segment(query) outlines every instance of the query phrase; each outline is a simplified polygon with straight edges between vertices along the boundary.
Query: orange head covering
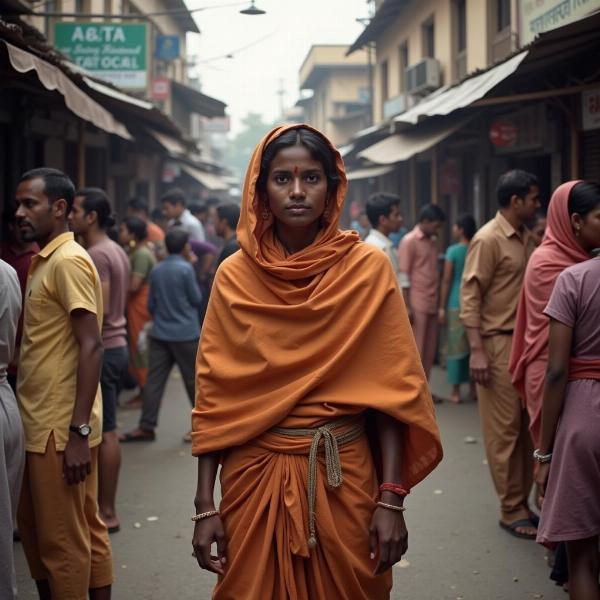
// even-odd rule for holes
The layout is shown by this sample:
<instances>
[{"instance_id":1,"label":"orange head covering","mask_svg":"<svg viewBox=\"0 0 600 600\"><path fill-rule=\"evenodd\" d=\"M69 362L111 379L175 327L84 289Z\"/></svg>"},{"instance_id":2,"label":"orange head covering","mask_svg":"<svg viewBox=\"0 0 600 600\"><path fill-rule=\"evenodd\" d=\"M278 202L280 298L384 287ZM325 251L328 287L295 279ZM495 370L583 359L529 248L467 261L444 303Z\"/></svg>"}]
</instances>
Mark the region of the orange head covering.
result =
<instances>
[{"instance_id":1,"label":"orange head covering","mask_svg":"<svg viewBox=\"0 0 600 600\"><path fill-rule=\"evenodd\" d=\"M311 245L287 258L273 231L272 221L263 221L256 189L262 156L269 143L288 130L301 127L322 135L304 124L276 128L265 137L254 152L246 176L238 234L241 251L228 258L218 270L203 328L197 363L196 405L192 413L192 453L197 455L238 446L256 438L273 427L310 427L342 416L360 413L370 408L387 413L407 425L404 430L403 483L410 487L427 475L441 459L441 447L431 399L406 312L390 262L379 249L361 243L356 233L337 230L346 190L346 180L342 158L328 141L335 158L340 182L330 218Z\"/></svg>"},{"instance_id":2,"label":"orange head covering","mask_svg":"<svg viewBox=\"0 0 600 600\"><path fill-rule=\"evenodd\" d=\"M527 367L547 351L549 331L548 327L549 319L543 312L548 303L556 280L560 273L570 266L590 258L578 244L572 230L568 206L569 197L572 189L580 181L570 181L559 186L553 194L549 205L545 235L542 243L534 252L527 266L519 302L509 369L512 375L513 384L527 402L541 406L541 398L525 398L525 377Z\"/></svg>"}]
</instances>

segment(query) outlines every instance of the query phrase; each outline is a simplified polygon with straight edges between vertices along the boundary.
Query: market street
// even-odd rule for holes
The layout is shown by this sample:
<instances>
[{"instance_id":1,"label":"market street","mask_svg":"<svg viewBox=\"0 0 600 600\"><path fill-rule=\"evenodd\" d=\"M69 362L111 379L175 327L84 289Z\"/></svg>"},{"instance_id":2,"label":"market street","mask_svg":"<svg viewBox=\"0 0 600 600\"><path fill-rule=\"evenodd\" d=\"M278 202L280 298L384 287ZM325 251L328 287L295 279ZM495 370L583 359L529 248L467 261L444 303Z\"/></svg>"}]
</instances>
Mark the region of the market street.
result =
<instances>
[{"instance_id":1,"label":"market street","mask_svg":"<svg viewBox=\"0 0 600 600\"><path fill-rule=\"evenodd\" d=\"M445 452L444 462L408 496L406 518L409 530L409 551L403 564L395 566L393 600L524 600L529 599L562 600L568 596L549 580L543 549L534 543L510 537L498 527L496 501L483 453L476 404L467 403L457 406L445 403L437 408ZM202 600L210 598L214 575L200 570L191 556L192 515L195 484L195 464L181 438L188 425L189 410L178 372L170 380L155 444L123 445L124 456L118 501L122 530L111 537L115 559L115 582L113 597L117 600ZM21 599L36 599L33 583L29 578L21 546L17 545L17 568ZM135 425L138 411L121 411L118 418L121 430ZM438 369L434 374L437 393L447 392L443 384L444 372ZM465 443L469 437L475 438L476 443Z\"/></svg>"}]
</instances>

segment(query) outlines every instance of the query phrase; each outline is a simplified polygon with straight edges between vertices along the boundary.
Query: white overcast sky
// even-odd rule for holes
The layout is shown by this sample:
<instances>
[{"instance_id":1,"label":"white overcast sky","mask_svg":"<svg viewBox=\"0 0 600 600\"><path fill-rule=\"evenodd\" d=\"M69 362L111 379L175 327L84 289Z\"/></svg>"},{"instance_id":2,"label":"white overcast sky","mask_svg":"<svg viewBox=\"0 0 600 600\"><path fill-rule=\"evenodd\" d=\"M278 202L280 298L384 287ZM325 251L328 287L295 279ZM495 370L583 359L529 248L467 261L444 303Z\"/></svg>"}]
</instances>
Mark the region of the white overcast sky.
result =
<instances>
[{"instance_id":1,"label":"white overcast sky","mask_svg":"<svg viewBox=\"0 0 600 600\"><path fill-rule=\"evenodd\" d=\"M259 112L270 122L279 116L279 97L277 93L282 81L285 92L284 100L286 108L294 105L298 97L298 71L312 44L352 43L364 28L355 18L367 16L367 0L257 0L257 6L268 12L260 16L247 16L239 14L239 10L250 4L249 0L240 5L213 9L194 13L202 34L188 34L188 55L197 58L203 92L227 103L234 131L239 127L240 119L249 112ZM234 4L237 0L185 0L188 8ZM210 60L234 52L234 58ZM244 50L236 50L256 42L256 44Z\"/></svg>"}]
</instances>

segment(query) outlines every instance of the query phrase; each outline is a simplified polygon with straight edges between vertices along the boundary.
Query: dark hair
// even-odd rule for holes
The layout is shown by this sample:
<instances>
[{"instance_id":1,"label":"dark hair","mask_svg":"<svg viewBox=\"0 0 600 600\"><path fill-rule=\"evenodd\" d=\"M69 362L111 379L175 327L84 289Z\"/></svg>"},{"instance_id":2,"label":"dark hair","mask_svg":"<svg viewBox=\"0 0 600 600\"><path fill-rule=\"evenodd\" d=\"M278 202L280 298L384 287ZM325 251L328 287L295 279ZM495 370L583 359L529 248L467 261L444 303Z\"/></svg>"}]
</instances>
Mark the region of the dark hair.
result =
<instances>
[{"instance_id":1,"label":"dark hair","mask_svg":"<svg viewBox=\"0 0 600 600\"><path fill-rule=\"evenodd\" d=\"M597 183L583 181L576 184L570 191L568 203L568 209L569 215L576 213L584 217L600 205L600 185Z\"/></svg>"},{"instance_id":2,"label":"dark hair","mask_svg":"<svg viewBox=\"0 0 600 600\"><path fill-rule=\"evenodd\" d=\"M160 199L161 203L167 202L173 205L177 204L181 204L185 207L187 204L187 197L185 193L182 189L178 188L173 188L165 193Z\"/></svg>"},{"instance_id":3,"label":"dark hair","mask_svg":"<svg viewBox=\"0 0 600 600\"><path fill-rule=\"evenodd\" d=\"M141 241L147 238L147 226L145 222L141 218L137 217L129 217L124 219L123 223L129 232L134 236L137 241Z\"/></svg>"},{"instance_id":4,"label":"dark hair","mask_svg":"<svg viewBox=\"0 0 600 600\"><path fill-rule=\"evenodd\" d=\"M420 209L418 217L418 222L421 223L425 221L431 222L438 221L444 222L446 217L444 211L438 206L434 204L427 204Z\"/></svg>"},{"instance_id":5,"label":"dark hair","mask_svg":"<svg viewBox=\"0 0 600 600\"><path fill-rule=\"evenodd\" d=\"M75 195L75 188L73 183L67 175L58 169L48 168L43 167L30 170L23 174L20 179L19 183L39 178L44 181L44 193L48 198L51 204L60 199L64 199L67 204L67 215L71 212Z\"/></svg>"},{"instance_id":6,"label":"dark hair","mask_svg":"<svg viewBox=\"0 0 600 600\"><path fill-rule=\"evenodd\" d=\"M268 175L272 161L279 152L287 148L299 145L304 146L315 161L320 162L323 167L327 181L327 189L329 197L334 197L340 182L340 178L336 166L335 155L325 138L320 134L311 130L299 127L287 131L269 143L265 149L261 160L260 171L257 183L258 192L265 193Z\"/></svg>"},{"instance_id":7,"label":"dark hair","mask_svg":"<svg viewBox=\"0 0 600 600\"><path fill-rule=\"evenodd\" d=\"M84 188L76 191L76 196L83 197L82 207L86 215L91 212L95 212L97 216L98 225L102 230L106 230L114 226L116 221L112 214L112 208L105 192L99 188Z\"/></svg>"},{"instance_id":8,"label":"dark hair","mask_svg":"<svg viewBox=\"0 0 600 600\"><path fill-rule=\"evenodd\" d=\"M216 209L217 215L219 220L225 219L231 229L235 230L237 226L240 216L240 206L234 203L220 204Z\"/></svg>"},{"instance_id":9,"label":"dark hair","mask_svg":"<svg viewBox=\"0 0 600 600\"><path fill-rule=\"evenodd\" d=\"M196 202L191 204L190 204L188 208L189 208L190 212L194 215L201 213L205 213L209 210L206 204L202 202Z\"/></svg>"},{"instance_id":10,"label":"dark hair","mask_svg":"<svg viewBox=\"0 0 600 600\"><path fill-rule=\"evenodd\" d=\"M189 240L189 233L180 227L170 228L165 237L165 245L169 254L180 254L184 249Z\"/></svg>"},{"instance_id":11,"label":"dark hair","mask_svg":"<svg viewBox=\"0 0 600 600\"><path fill-rule=\"evenodd\" d=\"M477 230L476 222L472 215L464 213L458 216L456 223L457 227L462 230L466 239L470 241L474 236Z\"/></svg>"},{"instance_id":12,"label":"dark hair","mask_svg":"<svg viewBox=\"0 0 600 600\"><path fill-rule=\"evenodd\" d=\"M127 208L131 209L135 211L142 212L148 216L149 211L149 207L148 203L146 199L142 197L133 197L128 200L127 204Z\"/></svg>"},{"instance_id":13,"label":"dark hair","mask_svg":"<svg viewBox=\"0 0 600 600\"><path fill-rule=\"evenodd\" d=\"M151 214L151 218L153 221L160 220L164 219L164 215L161 208L156 208L152 210Z\"/></svg>"},{"instance_id":14,"label":"dark hair","mask_svg":"<svg viewBox=\"0 0 600 600\"><path fill-rule=\"evenodd\" d=\"M380 216L389 217L391 210L393 206L400 206L401 198L394 194L383 192L379 192L370 196L366 204L366 214L372 227L377 228L379 224Z\"/></svg>"},{"instance_id":15,"label":"dark hair","mask_svg":"<svg viewBox=\"0 0 600 600\"><path fill-rule=\"evenodd\" d=\"M534 175L526 171L515 169L501 175L498 180L496 188L496 193L498 205L502 208L509 207L512 196L515 195L523 199L529 193L532 186L539 186L538 178Z\"/></svg>"}]
</instances>

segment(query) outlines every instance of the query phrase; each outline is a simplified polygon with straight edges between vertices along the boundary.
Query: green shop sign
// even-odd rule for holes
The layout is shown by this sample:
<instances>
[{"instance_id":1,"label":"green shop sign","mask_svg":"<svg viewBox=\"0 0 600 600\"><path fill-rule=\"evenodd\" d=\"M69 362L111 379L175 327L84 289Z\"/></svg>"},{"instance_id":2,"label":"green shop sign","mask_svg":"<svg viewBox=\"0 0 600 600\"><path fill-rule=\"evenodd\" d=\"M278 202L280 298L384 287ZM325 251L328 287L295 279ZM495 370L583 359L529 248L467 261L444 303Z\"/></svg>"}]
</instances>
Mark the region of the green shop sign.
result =
<instances>
[{"instance_id":1,"label":"green shop sign","mask_svg":"<svg viewBox=\"0 0 600 600\"><path fill-rule=\"evenodd\" d=\"M146 24L138 24L73 22L65 23L55 23L55 46L73 62L97 77L108 81L120 87L130 89L142 89L147 87L147 31Z\"/></svg>"}]
</instances>

